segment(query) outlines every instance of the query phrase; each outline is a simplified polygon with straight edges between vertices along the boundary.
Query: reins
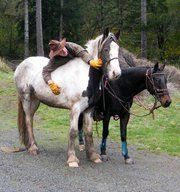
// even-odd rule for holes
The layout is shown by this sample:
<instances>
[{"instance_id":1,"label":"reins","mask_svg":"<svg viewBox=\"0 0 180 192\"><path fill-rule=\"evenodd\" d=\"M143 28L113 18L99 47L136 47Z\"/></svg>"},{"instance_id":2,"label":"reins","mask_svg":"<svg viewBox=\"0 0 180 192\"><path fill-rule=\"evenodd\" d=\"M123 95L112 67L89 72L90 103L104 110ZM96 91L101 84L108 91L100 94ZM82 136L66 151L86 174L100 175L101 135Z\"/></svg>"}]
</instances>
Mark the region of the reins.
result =
<instances>
[{"instance_id":1,"label":"reins","mask_svg":"<svg viewBox=\"0 0 180 192\"><path fill-rule=\"evenodd\" d=\"M161 107L161 104L157 105L158 101L157 98L159 98L159 96L167 92L167 89L159 89L155 87L153 78L152 77L152 76L159 75L164 75L163 73L159 73L151 74L149 72L149 68L146 72L146 87L149 91L149 84L147 83L151 83L153 89L155 93L156 94L152 94L152 95L154 99L154 103L152 107L151 108L147 107L138 99L137 100L139 104L139 106L144 107L144 109L149 110L149 113L142 115L138 115L134 113L130 112L130 110L124 105L131 104L128 102L126 102L119 98L114 91L109 82L107 78L105 77L104 76L105 80L102 80L102 84L103 104L104 110L105 108L105 104L104 89L106 89L111 96L118 100L118 101L121 105L128 113L137 117L143 117L147 116L151 114L153 115L153 120L154 118L154 110L159 109L157 108ZM113 119L117 120L118 118L116 117ZM137 99L137 96L136 97Z\"/></svg>"},{"instance_id":2,"label":"reins","mask_svg":"<svg viewBox=\"0 0 180 192\"><path fill-rule=\"evenodd\" d=\"M159 98L160 94L164 94L165 91L167 91L167 89L159 89L154 86L154 82L152 76L155 74L149 74L149 70L147 70L146 73L146 86L147 90L149 86L148 83L149 81L152 85L153 89L155 93L156 94L152 94L155 100L154 101L154 105L150 109L146 107L141 103L139 102L141 107L142 105L144 108L149 110L149 113L142 115L138 115L134 113L130 112L130 110L124 105L130 105L130 103L122 100L117 96L113 89L110 85L108 80L105 76L105 70L103 76L101 86L102 86L103 106L104 110L106 108L105 103L105 92L104 94L105 88L111 96L118 100L118 101L121 105L128 113L137 117L144 117L149 115L152 114L154 119L154 110L159 108L162 105L157 105L158 101L157 98ZM108 64L113 60L118 59L119 61L119 58L117 57L112 58L106 61L106 58L101 54L101 50L103 46L105 41L102 44L98 43L98 53L99 53L98 57L102 59L105 63L103 68L106 69ZM113 36L110 36L109 39L112 39L112 41L116 42L116 39L113 38ZM163 73L156 73L158 75ZM104 78L106 78L105 80L104 82ZM130 106L129 107L130 109Z\"/></svg>"},{"instance_id":3,"label":"reins","mask_svg":"<svg viewBox=\"0 0 180 192\"><path fill-rule=\"evenodd\" d=\"M143 117L147 116L151 114L153 115L153 117L154 119L154 114L153 114L154 110L160 107L162 106L160 105L157 106L157 100L155 96L154 99L155 99L153 107L150 109L149 109L149 113L142 115L138 115L134 113L130 112L130 111L123 103L129 104L129 102L126 102L122 100L117 96L112 88L109 83L108 81L108 86L109 86L111 90L109 90L106 86L105 88L111 96L112 96L116 99L118 100L118 101L125 110L131 115L138 117ZM148 109L149 108L146 108L144 109ZM114 119L117 120L117 119L118 118Z\"/></svg>"}]
</instances>

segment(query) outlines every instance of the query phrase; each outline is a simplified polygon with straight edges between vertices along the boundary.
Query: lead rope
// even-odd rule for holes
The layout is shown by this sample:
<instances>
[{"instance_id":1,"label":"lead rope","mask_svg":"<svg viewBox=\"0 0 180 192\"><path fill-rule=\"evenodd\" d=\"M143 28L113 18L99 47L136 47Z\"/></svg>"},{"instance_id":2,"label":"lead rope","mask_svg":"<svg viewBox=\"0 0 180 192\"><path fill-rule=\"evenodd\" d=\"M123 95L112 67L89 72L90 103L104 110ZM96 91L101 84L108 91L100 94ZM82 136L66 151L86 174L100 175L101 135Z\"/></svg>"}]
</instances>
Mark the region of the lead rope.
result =
<instances>
[{"instance_id":1,"label":"lead rope","mask_svg":"<svg viewBox=\"0 0 180 192\"><path fill-rule=\"evenodd\" d=\"M139 96L136 96L134 97L138 103L135 102L135 104L139 106L144 108L145 110L149 110L152 114L153 121L155 118L154 110L159 108L160 106L161 108L161 104L157 105L157 100L154 96L155 102L151 109L149 106L145 106L143 102L141 101Z\"/></svg>"},{"instance_id":2,"label":"lead rope","mask_svg":"<svg viewBox=\"0 0 180 192\"><path fill-rule=\"evenodd\" d=\"M137 115L129 111L129 109L128 109L123 105L124 101L119 98L115 93L111 86L110 85L108 81L107 84L108 84L110 89L112 90L110 91L106 86L105 88L111 96L112 96L118 100L121 105L128 113L137 117L143 117L147 116L151 114L153 115L153 119L154 118L154 114L153 114L155 109L157 109L162 106L160 105L157 106L157 99L153 96L155 100L154 103L153 107L150 109L149 108L149 113L142 115Z\"/></svg>"}]
</instances>

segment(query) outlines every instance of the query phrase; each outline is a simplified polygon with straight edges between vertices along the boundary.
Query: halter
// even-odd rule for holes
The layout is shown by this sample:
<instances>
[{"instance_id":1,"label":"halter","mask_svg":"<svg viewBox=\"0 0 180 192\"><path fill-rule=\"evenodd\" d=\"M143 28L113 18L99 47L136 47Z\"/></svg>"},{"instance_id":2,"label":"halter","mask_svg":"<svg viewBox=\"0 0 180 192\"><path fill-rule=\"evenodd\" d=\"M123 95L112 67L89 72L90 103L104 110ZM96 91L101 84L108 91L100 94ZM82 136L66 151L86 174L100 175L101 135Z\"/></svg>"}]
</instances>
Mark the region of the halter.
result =
<instances>
[{"instance_id":1,"label":"halter","mask_svg":"<svg viewBox=\"0 0 180 192\"><path fill-rule=\"evenodd\" d=\"M152 70L148 69L147 68L146 75L146 86L149 92L153 92L152 91L155 93L151 95L155 96L157 99L160 99L160 96L167 94L168 94L168 89L160 89L155 86L153 77L159 75L163 75L164 77L164 73L153 73L149 72ZM151 85L152 87L149 86Z\"/></svg>"},{"instance_id":2,"label":"halter","mask_svg":"<svg viewBox=\"0 0 180 192\"><path fill-rule=\"evenodd\" d=\"M104 60L102 59L106 60L106 59L102 54L101 57L100 56L101 51L103 46L106 41L110 39L111 40L115 42L116 43L117 43L117 39L113 34L109 34L109 35L102 43L102 45L100 41L99 40L98 47L98 58L103 58L101 59ZM106 61L104 65L105 68L109 65L112 60L118 59L119 61L119 58L117 57L113 57L115 58L112 58Z\"/></svg>"}]
</instances>

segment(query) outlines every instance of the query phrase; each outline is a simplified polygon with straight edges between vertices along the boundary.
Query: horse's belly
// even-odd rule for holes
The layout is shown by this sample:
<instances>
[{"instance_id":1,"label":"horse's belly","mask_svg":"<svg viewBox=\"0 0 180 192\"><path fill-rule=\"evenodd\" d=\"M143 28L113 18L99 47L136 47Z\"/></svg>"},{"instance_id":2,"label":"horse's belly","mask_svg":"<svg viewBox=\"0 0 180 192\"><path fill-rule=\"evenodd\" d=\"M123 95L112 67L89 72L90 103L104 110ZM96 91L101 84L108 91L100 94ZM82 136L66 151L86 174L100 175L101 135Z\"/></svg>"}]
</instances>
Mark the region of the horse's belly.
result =
<instances>
[{"instance_id":1,"label":"horse's belly","mask_svg":"<svg viewBox=\"0 0 180 192\"><path fill-rule=\"evenodd\" d=\"M66 109L71 109L75 103L77 103L82 98L82 94L83 90L79 89L73 89L69 91L65 88L61 88L61 93L58 95L54 95L51 91L49 87L47 87L46 92L45 90L43 96L42 93L39 89L39 91L36 91L35 96L43 103L53 107L65 108ZM75 92L72 91L75 90Z\"/></svg>"}]
</instances>

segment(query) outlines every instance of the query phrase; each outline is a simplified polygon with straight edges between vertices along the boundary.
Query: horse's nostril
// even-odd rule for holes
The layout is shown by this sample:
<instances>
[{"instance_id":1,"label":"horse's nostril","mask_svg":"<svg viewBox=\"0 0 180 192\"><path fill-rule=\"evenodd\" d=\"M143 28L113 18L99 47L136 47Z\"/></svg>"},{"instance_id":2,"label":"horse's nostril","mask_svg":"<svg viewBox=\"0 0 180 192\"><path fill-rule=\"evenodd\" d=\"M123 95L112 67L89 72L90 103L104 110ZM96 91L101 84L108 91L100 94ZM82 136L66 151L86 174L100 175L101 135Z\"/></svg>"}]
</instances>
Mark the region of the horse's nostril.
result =
<instances>
[{"instance_id":1,"label":"horse's nostril","mask_svg":"<svg viewBox=\"0 0 180 192\"><path fill-rule=\"evenodd\" d=\"M113 71L113 78L115 79L119 78L120 75L116 73Z\"/></svg>"},{"instance_id":2,"label":"horse's nostril","mask_svg":"<svg viewBox=\"0 0 180 192\"><path fill-rule=\"evenodd\" d=\"M167 107L169 107L171 103L171 100L168 100L166 101L164 106Z\"/></svg>"}]
</instances>

